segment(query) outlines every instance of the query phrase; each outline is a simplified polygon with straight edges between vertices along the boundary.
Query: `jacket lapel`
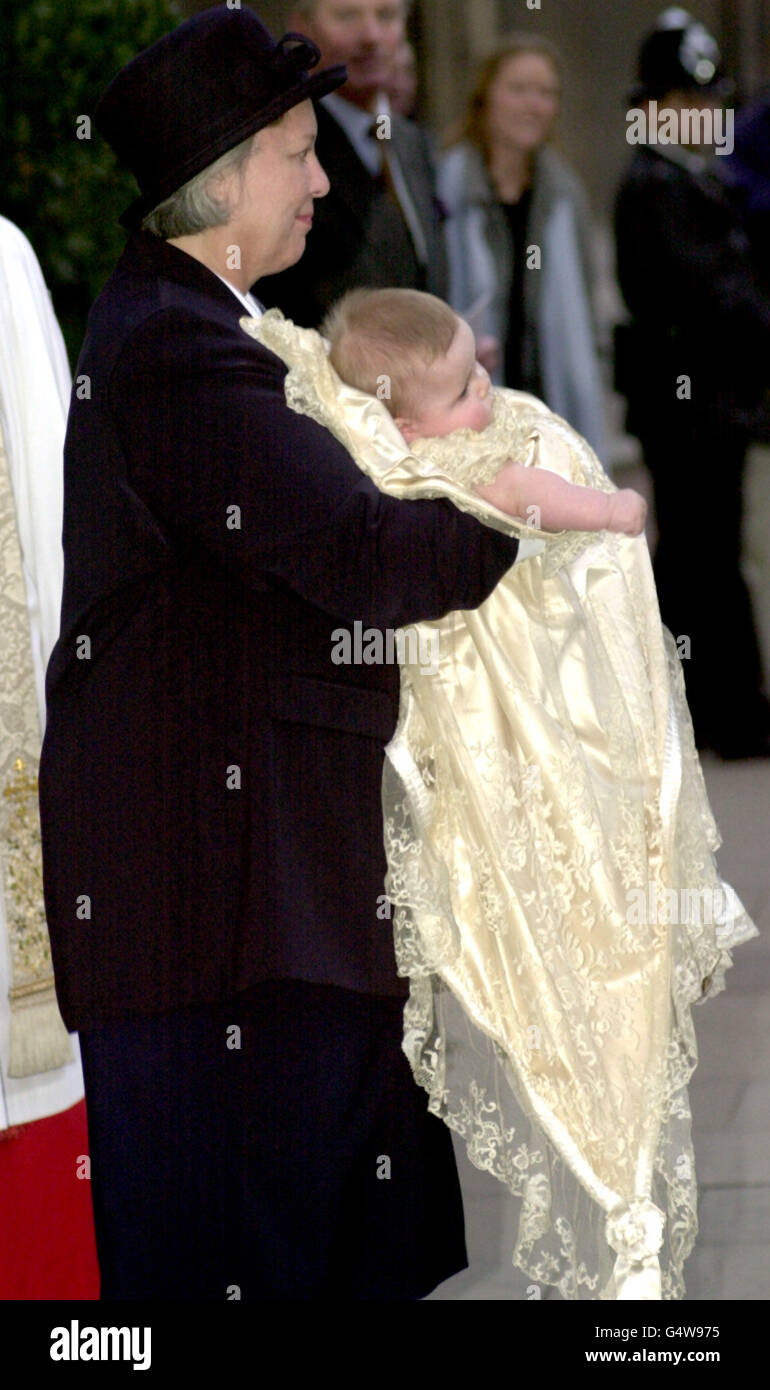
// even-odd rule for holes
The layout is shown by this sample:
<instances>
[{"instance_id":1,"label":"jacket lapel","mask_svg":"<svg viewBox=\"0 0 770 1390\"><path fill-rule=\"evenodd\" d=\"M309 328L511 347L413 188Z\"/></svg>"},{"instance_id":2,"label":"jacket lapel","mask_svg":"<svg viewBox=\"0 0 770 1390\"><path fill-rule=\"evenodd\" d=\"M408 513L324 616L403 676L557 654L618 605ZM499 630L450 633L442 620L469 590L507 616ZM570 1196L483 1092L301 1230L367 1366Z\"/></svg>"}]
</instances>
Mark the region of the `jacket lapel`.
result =
<instances>
[{"instance_id":1,"label":"jacket lapel","mask_svg":"<svg viewBox=\"0 0 770 1390\"><path fill-rule=\"evenodd\" d=\"M371 175L359 158L346 134L335 118L319 103L316 107L318 123L317 151L321 163L330 181L331 188L321 207L326 203L341 204L363 232L366 227L366 216L375 185Z\"/></svg>"},{"instance_id":2,"label":"jacket lapel","mask_svg":"<svg viewBox=\"0 0 770 1390\"><path fill-rule=\"evenodd\" d=\"M436 222L436 206L430 194L426 173L424 152L419 145L419 138L406 121L394 115L391 121L391 144L426 239L430 238Z\"/></svg>"}]
</instances>

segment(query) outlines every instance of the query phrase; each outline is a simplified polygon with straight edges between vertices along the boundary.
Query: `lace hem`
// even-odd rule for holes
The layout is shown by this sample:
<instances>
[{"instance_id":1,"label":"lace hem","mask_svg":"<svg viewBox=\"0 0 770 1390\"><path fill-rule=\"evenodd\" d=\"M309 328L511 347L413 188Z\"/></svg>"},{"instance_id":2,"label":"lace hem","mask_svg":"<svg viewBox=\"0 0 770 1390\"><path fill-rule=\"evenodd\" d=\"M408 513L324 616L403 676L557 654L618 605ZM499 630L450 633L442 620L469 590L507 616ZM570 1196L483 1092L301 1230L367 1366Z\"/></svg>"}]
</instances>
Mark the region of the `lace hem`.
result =
<instances>
[{"instance_id":1,"label":"lace hem","mask_svg":"<svg viewBox=\"0 0 770 1390\"><path fill-rule=\"evenodd\" d=\"M539 542L541 553L514 568L480 609L416 627L440 639L437 669L403 666L399 726L386 754L383 794L387 878L399 972L411 980L403 1046L431 1109L464 1138L472 1162L496 1176L522 1204L513 1261L530 1277L572 1299L682 1298L683 1266L697 1231L695 1174L686 1086L698 1060L691 1006L723 989L730 946L757 933L736 897L719 879L713 856L719 841L705 793L673 640L662 632L645 541L595 533L548 536L494 512L468 491L516 448L530 466L546 466L573 481L612 490L593 452L567 424L521 393L496 392L493 429L422 441L410 454L382 403L342 385L330 366L321 338L270 313L247 329L287 361L287 402L333 432L382 490L401 497L445 496L491 525Z\"/></svg>"},{"instance_id":2,"label":"lace hem","mask_svg":"<svg viewBox=\"0 0 770 1390\"><path fill-rule=\"evenodd\" d=\"M514 990L486 959L486 977L480 992L467 965L468 931L457 910L468 907L446 867L454 860L444 847L458 831L447 808L451 775L412 694L410 673L403 673L411 694L388 754L383 789L389 897L393 905L398 972L411 980L403 1047L431 1109L464 1139L470 1161L502 1182L522 1204L512 1261L534 1282L555 1286L564 1299L679 1299L685 1295L683 1266L697 1235L697 1196L687 1086L698 1060L691 1006L723 990L731 947L757 934L734 891L719 878L713 855L719 844L687 715L682 676L673 640L665 634L671 697L668 726L677 732L672 752L677 788L658 904L665 928L668 987L658 1068L625 1111L618 1111L618 1143L610 1153L614 1125L605 1125L603 1142L593 1152L587 1137L601 1125L602 1112L616 1103L602 1051L610 1014L597 1008L585 962L551 952L550 971L567 970L557 1004L544 1014L525 990ZM548 820L548 787L537 763L515 769L499 749L489 749L488 765L497 764L497 787L507 788L509 871L523 897L525 867L539 857L555 890L547 906L554 925L561 891L563 922L586 910L568 885L589 881L576 855L545 844L542 831ZM543 1083L543 1074L560 1054L559 1022L572 1037L581 1032L582 1108L568 1105ZM502 934L505 908L499 895L481 889L482 912ZM648 871L665 840L664 827L650 837L648 805L643 854ZM617 854L622 880L632 885L639 866L633 853ZM571 822L589 820L588 801L578 793L569 804ZM529 1007L513 1040L500 1017ZM486 869L475 845L474 876L483 887ZM624 1119L635 1119L635 1138L625 1145ZM631 1018L615 1013L613 1027L628 1030ZM532 1053L542 1056L541 1075L533 1079ZM474 954L485 948L477 930L470 941ZM712 919L701 909L710 902L719 905ZM498 803L493 793L486 806L492 816ZM676 913L663 912L675 892ZM570 1121L554 1124L559 1109ZM409 762L403 748L422 755ZM636 1231L636 1245L623 1234Z\"/></svg>"}]
</instances>

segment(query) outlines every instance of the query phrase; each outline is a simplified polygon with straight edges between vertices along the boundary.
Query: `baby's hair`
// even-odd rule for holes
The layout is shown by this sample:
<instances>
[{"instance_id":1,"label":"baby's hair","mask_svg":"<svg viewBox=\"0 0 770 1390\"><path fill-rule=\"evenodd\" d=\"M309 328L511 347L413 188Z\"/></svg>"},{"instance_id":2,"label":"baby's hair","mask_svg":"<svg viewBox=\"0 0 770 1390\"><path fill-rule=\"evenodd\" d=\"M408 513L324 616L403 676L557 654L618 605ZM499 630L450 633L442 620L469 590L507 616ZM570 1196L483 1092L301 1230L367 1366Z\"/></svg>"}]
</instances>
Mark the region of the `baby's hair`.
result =
<instances>
[{"instance_id":1,"label":"baby's hair","mask_svg":"<svg viewBox=\"0 0 770 1390\"><path fill-rule=\"evenodd\" d=\"M426 368L449 351L457 331L458 319L453 310L441 300L429 294L409 289L355 289L346 294L327 314L320 332L330 341L330 362L343 381L384 401L393 417L406 416L417 405L421 375L417 365Z\"/></svg>"}]
</instances>

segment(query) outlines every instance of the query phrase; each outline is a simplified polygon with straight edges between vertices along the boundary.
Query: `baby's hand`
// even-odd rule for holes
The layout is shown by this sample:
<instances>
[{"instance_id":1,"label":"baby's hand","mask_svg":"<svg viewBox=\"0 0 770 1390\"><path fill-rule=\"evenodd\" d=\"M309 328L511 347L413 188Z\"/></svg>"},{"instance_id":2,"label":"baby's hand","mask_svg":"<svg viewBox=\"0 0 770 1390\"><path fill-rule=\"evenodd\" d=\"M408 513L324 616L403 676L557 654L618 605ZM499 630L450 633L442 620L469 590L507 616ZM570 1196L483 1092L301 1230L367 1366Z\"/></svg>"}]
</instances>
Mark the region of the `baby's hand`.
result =
<instances>
[{"instance_id":1,"label":"baby's hand","mask_svg":"<svg viewBox=\"0 0 770 1390\"><path fill-rule=\"evenodd\" d=\"M632 536L638 535L643 531L647 512L647 505L643 497L632 489L621 489L610 496L610 504L608 530Z\"/></svg>"}]
</instances>

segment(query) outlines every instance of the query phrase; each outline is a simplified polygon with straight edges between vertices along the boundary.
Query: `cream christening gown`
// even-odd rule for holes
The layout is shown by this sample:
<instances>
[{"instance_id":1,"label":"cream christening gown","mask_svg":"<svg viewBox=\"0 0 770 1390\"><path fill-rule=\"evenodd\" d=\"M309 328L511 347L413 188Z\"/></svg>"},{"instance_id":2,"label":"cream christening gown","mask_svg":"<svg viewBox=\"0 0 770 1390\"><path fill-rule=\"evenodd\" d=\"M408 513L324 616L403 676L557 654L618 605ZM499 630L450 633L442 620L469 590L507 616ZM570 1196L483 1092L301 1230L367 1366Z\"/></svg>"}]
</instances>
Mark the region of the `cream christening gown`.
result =
<instances>
[{"instance_id":1,"label":"cream christening gown","mask_svg":"<svg viewBox=\"0 0 770 1390\"><path fill-rule=\"evenodd\" d=\"M471 1161L492 1173L522 1202L513 1260L534 1282L553 1285L568 1299L657 1299L683 1296L683 1265L697 1232L695 1177L686 1086L698 1060L690 1005L722 989L730 948L757 932L734 893L720 878L713 857L719 841L701 778L674 640L661 626L646 541L602 532L549 535L499 513L471 492L471 484L491 481L507 457L607 491L613 488L586 442L542 404L521 392L495 390L493 423L481 434L466 430L407 446L381 402L341 383L327 360L323 339L271 312L242 326L287 362L286 401L331 430L380 489L397 497L447 497L488 524L522 538L517 562L481 607L418 626L412 659L402 662L400 719L387 753L383 787L385 835L399 972L411 979L403 1045L432 1110L464 1137Z\"/></svg>"}]
</instances>

